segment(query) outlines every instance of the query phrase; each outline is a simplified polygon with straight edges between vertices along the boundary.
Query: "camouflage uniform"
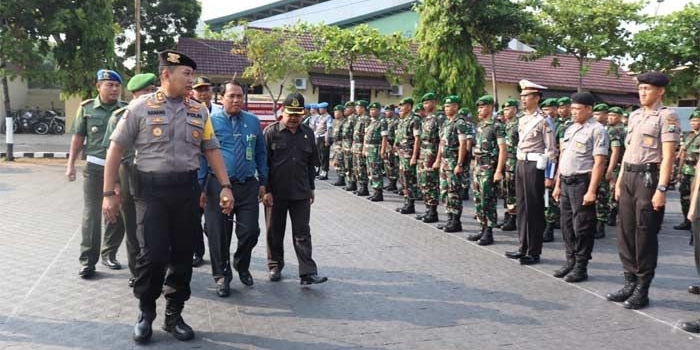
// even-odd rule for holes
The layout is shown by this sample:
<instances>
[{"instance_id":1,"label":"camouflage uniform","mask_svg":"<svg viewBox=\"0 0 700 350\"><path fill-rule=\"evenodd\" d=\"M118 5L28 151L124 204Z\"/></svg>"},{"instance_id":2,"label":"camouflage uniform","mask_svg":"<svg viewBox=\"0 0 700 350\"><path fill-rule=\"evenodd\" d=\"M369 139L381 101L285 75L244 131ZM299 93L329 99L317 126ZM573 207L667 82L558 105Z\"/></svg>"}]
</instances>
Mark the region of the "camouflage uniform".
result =
<instances>
[{"instance_id":1,"label":"camouflage uniform","mask_svg":"<svg viewBox=\"0 0 700 350\"><path fill-rule=\"evenodd\" d=\"M366 167L369 175L370 187L376 190L381 190L383 186L383 176L382 178L383 163L380 152L381 152L382 138L387 136L388 132L388 127L385 119L380 117L372 118L370 116L364 130L364 154L366 161Z\"/></svg>"},{"instance_id":2,"label":"camouflage uniform","mask_svg":"<svg viewBox=\"0 0 700 350\"><path fill-rule=\"evenodd\" d=\"M387 125L387 129L388 133L387 136L388 146L386 150L386 156L383 161L384 165L384 170L388 180L395 182L399 176L399 156L394 150L392 146L395 142L396 138L396 130L398 126L400 121L397 116L394 116L390 118L385 117L383 118Z\"/></svg>"},{"instance_id":3,"label":"camouflage uniform","mask_svg":"<svg viewBox=\"0 0 700 350\"><path fill-rule=\"evenodd\" d=\"M353 138L354 128L358 118L355 114L346 117L346 119L342 126L341 133L342 146L346 181L349 186L357 181L355 173L353 149Z\"/></svg>"},{"instance_id":4,"label":"camouflage uniform","mask_svg":"<svg viewBox=\"0 0 700 350\"><path fill-rule=\"evenodd\" d=\"M412 157L415 137L420 135L422 122L420 117L411 113L400 120L396 130L395 145L398 149L400 176L400 181L404 192L404 196L408 199L413 200L417 197L418 193L416 165L410 165L410 161Z\"/></svg>"},{"instance_id":5,"label":"camouflage uniform","mask_svg":"<svg viewBox=\"0 0 700 350\"><path fill-rule=\"evenodd\" d=\"M468 199L469 190L471 186L472 162L472 152L468 152L465 158L462 176L462 187L464 191L463 195L463 199ZM476 128L473 122L468 116L464 115L463 119L466 125L466 132L468 141L473 145Z\"/></svg>"},{"instance_id":6,"label":"camouflage uniform","mask_svg":"<svg viewBox=\"0 0 700 350\"><path fill-rule=\"evenodd\" d=\"M446 213L451 214L461 215L463 207L462 204L462 178L453 173L459 160L460 136L466 137L468 133L467 125L462 118L455 117L453 120L446 119L440 130L440 137L442 145L442 155L439 173L440 179L440 192L441 198L446 199Z\"/></svg>"},{"instance_id":7,"label":"camouflage uniform","mask_svg":"<svg viewBox=\"0 0 700 350\"><path fill-rule=\"evenodd\" d=\"M610 147L609 154L611 156L613 147L620 147L621 151L619 157L615 166L613 170L613 180L616 181L619 175L621 164L622 158L624 154L624 143L626 132L624 125L620 123L616 126L608 126L607 130L610 143ZM618 204L614 197L614 191L610 191L607 201L610 211L617 213L618 209ZM601 182L608 182L603 180Z\"/></svg>"},{"instance_id":8,"label":"camouflage uniform","mask_svg":"<svg viewBox=\"0 0 700 350\"><path fill-rule=\"evenodd\" d=\"M610 214L609 199L611 194L610 187L610 183L602 179L599 184L596 195L596 214L597 222L602 223L607 223L609 219ZM603 168L608 169L610 157L609 156L605 158ZM596 237L600 238L604 237L602 232L597 232ZM611 148L612 144L609 143L608 155L611 155ZM606 130L609 135L609 127L605 126Z\"/></svg>"},{"instance_id":9,"label":"camouflage uniform","mask_svg":"<svg viewBox=\"0 0 700 350\"><path fill-rule=\"evenodd\" d=\"M690 205L691 184L695 175L695 165L697 164L700 151L700 132L694 132L692 131L683 138L682 143L682 149L685 150L685 156L682 168L680 169L681 177L679 186L679 190L681 197L681 205L683 217L687 218Z\"/></svg>"},{"instance_id":10,"label":"camouflage uniform","mask_svg":"<svg viewBox=\"0 0 700 350\"><path fill-rule=\"evenodd\" d=\"M333 158L334 169L339 176L345 176L346 169L345 166L345 159L343 149L343 127L348 118L344 117L339 119L335 119L333 123L332 134L332 138L334 141L332 145L334 153Z\"/></svg>"},{"instance_id":11,"label":"camouflage uniform","mask_svg":"<svg viewBox=\"0 0 700 350\"><path fill-rule=\"evenodd\" d=\"M497 217L496 209L497 203L496 191L493 180L495 170L497 166L499 153L499 144L505 143L505 135L503 123L498 123L491 119L479 122L476 135L474 150L475 159L474 184L473 189L474 199L478 221L487 227L492 227L496 225Z\"/></svg>"},{"instance_id":12,"label":"camouflage uniform","mask_svg":"<svg viewBox=\"0 0 700 350\"><path fill-rule=\"evenodd\" d=\"M549 206L545 208L545 220L547 224L555 228L560 226L560 210L558 202L554 201L552 194L552 188L549 191L549 198L548 200ZM551 119L553 126L553 130L559 130L559 126L563 123L562 122L561 118ZM559 140L555 134L555 145L559 151Z\"/></svg>"},{"instance_id":13,"label":"camouflage uniform","mask_svg":"<svg viewBox=\"0 0 700 350\"><path fill-rule=\"evenodd\" d=\"M419 186L423 194L424 203L428 206L438 206L439 192L439 180L438 171L433 170L432 166L435 161L440 141L440 137L439 133L441 125L437 116L433 114L426 117L422 122L420 157L418 164L418 180Z\"/></svg>"},{"instance_id":14,"label":"camouflage uniform","mask_svg":"<svg viewBox=\"0 0 700 350\"><path fill-rule=\"evenodd\" d=\"M516 211L515 175L515 170L517 162L516 154L519 140L518 127L519 119L515 117L511 120L506 122L504 126L505 142L507 146L507 157L505 167L504 183L506 208L508 213L515 215Z\"/></svg>"}]
</instances>

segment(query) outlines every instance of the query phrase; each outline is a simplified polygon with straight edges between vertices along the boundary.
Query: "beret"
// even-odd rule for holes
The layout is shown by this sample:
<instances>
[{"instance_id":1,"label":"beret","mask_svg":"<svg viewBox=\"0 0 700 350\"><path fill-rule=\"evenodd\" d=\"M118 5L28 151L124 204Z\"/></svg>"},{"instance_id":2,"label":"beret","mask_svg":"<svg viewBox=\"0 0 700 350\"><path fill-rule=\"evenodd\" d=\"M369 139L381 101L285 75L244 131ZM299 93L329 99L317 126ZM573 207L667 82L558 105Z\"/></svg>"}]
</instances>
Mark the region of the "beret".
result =
<instances>
[{"instance_id":1,"label":"beret","mask_svg":"<svg viewBox=\"0 0 700 350\"><path fill-rule=\"evenodd\" d=\"M659 87L665 87L670 81L667 75L660 72L652 71L653 72L648 72L641 74L637 76L637 80L639 84L648 84Z\"/></svg>"},{"instance_id":2,"label":"beret","mask_svg":"<svg viewBox=\"0 0 700 350\"><path fill-rule=\"evenodd\" d=\"M132 77L129 81L127 85L127 90L132 92L136 91L141 90L149 86L154 84L157 78L155 74L151 73L145 73L141 74L138 74Z\"/></svg>"},{"instance_id":3,"label":"beret","mask_svg":"<svg viewBox=\"0 0 700 350\"><path fill-rule=\"evenodd\" d=\"M97 81L116 81L120 83L121 85L122 81L122 78L116 71L104 69L101 69L97 71Z\"/></svg>"},{"instance_id":4,"label":"beret","mask_svg":"<svg viewBox=\"0 0 700 350\"><path fill-rule=\"evenodd\" d=\"M595 103L595 99L592 94L591 94L587 92L582 92L580 93L576 93L571 96L571 99L573 103L585 105L589 106L593 106Z\"/></svg>"}]
</instances>

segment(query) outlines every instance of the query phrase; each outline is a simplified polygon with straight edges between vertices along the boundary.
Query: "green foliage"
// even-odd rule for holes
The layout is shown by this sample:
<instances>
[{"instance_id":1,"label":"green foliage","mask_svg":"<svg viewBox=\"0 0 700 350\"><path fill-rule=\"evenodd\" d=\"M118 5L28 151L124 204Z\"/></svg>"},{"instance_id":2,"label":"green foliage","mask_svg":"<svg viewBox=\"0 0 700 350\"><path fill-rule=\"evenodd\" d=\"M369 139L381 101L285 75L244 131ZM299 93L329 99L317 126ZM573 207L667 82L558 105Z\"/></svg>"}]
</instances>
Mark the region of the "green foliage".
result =
<instances>
[{"instance_id":1,"label":"green foliage","mask_svg":"<svg viewBox=\"0 0 700 350\"><path fill-rule=\"evenodd\" d=\"M650 27L635 34L633 40L632 56L636 61L630 66L634 71L641 72L652 70L663 71L671 75L671 82L667 88L667 97L672 98L683 97L691 95L700 100L700 4L687 4L685 8L667 15L653 18L649 23Z\"/></svg>"}]
</instances>

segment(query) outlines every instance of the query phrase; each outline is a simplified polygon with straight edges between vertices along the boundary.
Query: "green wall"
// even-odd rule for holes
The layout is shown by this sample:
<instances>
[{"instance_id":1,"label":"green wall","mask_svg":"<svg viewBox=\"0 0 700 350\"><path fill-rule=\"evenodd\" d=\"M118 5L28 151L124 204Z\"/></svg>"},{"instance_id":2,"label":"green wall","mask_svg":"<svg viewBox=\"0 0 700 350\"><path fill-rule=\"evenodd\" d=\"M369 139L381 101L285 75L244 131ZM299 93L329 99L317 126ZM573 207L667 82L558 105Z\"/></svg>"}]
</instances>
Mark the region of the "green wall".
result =
<instances>
[{"instance_id":1,"label":"green wall","mask_svg":"<svg viewBox=\"0 0 700 350\"><path fill-rule=\"evenodd\" d=\"M415 12L411 11L407 11L386 17L366 22L365 23L369 26L377 29L383 34L390 34L398 31L403 33L407 37L414 37L419 19L419 15Z\"/></svg>"}]
</instances>

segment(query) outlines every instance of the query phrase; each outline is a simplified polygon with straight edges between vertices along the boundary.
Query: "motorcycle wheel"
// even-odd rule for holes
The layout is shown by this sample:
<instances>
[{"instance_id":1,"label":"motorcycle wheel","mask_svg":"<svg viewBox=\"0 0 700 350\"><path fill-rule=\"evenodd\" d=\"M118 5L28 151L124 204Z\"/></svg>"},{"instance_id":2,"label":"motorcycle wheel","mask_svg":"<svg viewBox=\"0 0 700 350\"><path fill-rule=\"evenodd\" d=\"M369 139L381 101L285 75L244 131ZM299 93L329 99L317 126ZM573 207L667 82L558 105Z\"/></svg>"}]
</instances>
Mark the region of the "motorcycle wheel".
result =
<instances>
[{"instance_id":1,"label":"motorcycle wheel","mask_svg":"<svg viewBox=\"0 0 700 350\"><path fill-rule=\"evenodd\" d=\"M47 123L43 122L39 122L33 126L33 129L34 133L38 134L43 135L47 134L49 131L49 127Z\"/></svg>"},{"instance_id":2,"label":"motorcycle wheel","mask_svg":"<svg viewBox=\"0 0 700 350\"><path fill-rule=\"evenodd\" d=\"M65 125L61 122L59 121L55 121L57 122L54 122L52 133L57 134L64 134L65 132Z\"/></svg>"}]
</instances>

